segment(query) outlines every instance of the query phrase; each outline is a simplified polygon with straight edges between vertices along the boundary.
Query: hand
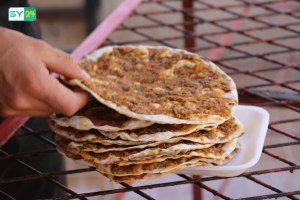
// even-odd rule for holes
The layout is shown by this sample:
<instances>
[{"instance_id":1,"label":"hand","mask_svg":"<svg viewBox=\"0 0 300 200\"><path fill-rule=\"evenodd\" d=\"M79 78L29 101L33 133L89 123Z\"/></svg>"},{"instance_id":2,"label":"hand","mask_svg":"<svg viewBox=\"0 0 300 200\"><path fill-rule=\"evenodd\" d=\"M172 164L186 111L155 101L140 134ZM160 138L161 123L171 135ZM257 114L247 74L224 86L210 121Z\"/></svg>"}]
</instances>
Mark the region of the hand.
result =
<instances>
[{"instance_id":1,"label":"hand","mask_svg":"<svg viewBox=\"0 0 300 200\"><path fill-rule=\"evenodd\" d=\"M88 98L86 93L79 91L74 91L61 84L57 79L50 75L50 70L63 75L67 78L71 78L84 79L89 77L78 66L76 62L67 54L59 50L54 48L42 41L24 35L18 32L3 28L0 28L0 116L26 115L35 116L45 116L54 113L60 113L68 116L73 114L86 104Z\"/></svg>"}]
</instances>

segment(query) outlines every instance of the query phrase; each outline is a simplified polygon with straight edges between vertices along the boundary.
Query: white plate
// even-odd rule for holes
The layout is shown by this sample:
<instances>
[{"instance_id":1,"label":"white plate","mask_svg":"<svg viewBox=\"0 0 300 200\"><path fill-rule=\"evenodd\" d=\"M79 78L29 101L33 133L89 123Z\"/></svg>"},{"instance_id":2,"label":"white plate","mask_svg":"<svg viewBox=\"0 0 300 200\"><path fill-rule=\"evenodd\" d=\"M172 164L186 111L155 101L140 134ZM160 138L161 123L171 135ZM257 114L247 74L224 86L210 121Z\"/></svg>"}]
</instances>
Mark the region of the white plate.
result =
<instances>
[{"instance_id":1,"label":"white plate","mask_svg":"<svg viewBox=\"0 0 300 200\"><path fill-rule=\"evenodd\" d=\"M241 150L230 162L225 165L221 166L199 167L188 168L175 172L181 174L198 175L217 176L228 177L235 176L239 175L257 163L261 155L266 135L269 122L269 113L265 110L259 107L251 106L238 106L234 114L243 124L245 128L245 132L243 136L238 139L241 145Z\"/></svg>"}]
</instances>

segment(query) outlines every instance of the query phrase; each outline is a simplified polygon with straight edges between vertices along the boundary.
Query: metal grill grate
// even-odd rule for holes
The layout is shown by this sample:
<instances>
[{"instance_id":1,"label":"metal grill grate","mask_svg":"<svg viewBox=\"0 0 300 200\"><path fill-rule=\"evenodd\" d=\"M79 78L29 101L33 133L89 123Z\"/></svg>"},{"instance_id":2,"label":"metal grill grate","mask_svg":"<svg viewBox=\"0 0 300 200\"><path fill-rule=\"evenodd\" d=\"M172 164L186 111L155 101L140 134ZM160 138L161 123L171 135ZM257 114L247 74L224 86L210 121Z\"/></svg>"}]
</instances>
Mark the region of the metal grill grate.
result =
<instances>
[{"instance_id":1,"label":"metal grill grate","mask_svg":"<svg viewBox=\"0 0 300 200\"><path fill-rule=\"evenodd\" d=\"M45 179L66 192L66 196L52 197L58 199L85 199L96 196L113 194L132 191L146 199L155 199L147 194L146 189L156 189L164 187L178 186L193 184L195 199L200 198L200 194L214 195L216 199L257 198L262 199L284 197L297 200L300 196L300 183L296 181L299 177L300 162L296 152L300 150L300 135L299 131L300 109L300 0L232 0L220 1L198 0L160 0L155 1L145 0L120 26L111 36L104 45L115 44L144 44L165 45L176 48L184 48L190 51L196 52L209 58L235 79L238 87L241 103L255 105L263 107L269 111L271 116L268 133L261 160L258 165L250 171L234 178L208 177L192 177L184 175L178 175L177 181L166 181L159 183L134 186L121 182L121 189L108 190L85 193L78 193L60 182L56 178L62 176L73 175L96 170L92 168L83 168L71 170L48 172L42 172L22 161L28 157L56 153L55 144L46 137L48 130L33 130L25 125L11 140L15 140L21 137L32 137L46 144L48 148L13 154L0 149L0 162L15 162L19 165L28 169L28 175L7 179L0 179L0 186L15 183L25 184L29 181L39 179ZM286 188L279 184L284 176L290 177ZM250 185L254 188L260 188L260 192L243 189L243 185ZM0 195L11 200L13 195L0 191ZM237 188L243 193L236 196L231 192Z\"/></svg>"}]
</instances>

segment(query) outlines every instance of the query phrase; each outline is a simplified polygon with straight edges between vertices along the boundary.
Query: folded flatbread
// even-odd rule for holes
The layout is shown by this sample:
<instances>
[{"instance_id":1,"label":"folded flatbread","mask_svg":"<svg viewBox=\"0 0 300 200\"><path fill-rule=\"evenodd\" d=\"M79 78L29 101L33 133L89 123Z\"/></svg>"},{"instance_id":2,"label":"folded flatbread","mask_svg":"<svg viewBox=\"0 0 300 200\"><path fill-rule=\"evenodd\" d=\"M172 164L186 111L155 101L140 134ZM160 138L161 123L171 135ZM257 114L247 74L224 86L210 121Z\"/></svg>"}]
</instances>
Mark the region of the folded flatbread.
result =
<instances>
[{"instance_id":1,"label":"folded flatbread","mask_svg":"<svg viewBox=\"0 0 300 200\"><path fill-rule=\"evenodd\" d=\"M120 114L114 110L107 107L100 103L94 99L90 99L88 103L79 111L74 115L70 117L55 114L51 116L51 119L60 126L65 127L71 127L78 130L88 130L93 129L105 131L115 131L128 130L142 128L149 126L153 124L153 122L134 119Z\"/></svg>"},{"instance_id":2,"label":"folded flatbread","mask_svg":"<svg viewBox=\"0 0 300 200\"><path fill-rule=\"evenodd\" d=\"M87 57L81 62L80 66L90 74L91 79L81 81L72 79L71 83L78 86L87 91L92 95L100 102L114 110L122 114L132 118L160 123L175 124L197 124L201 125L212 124L218 125L229 119L232 113L232 109L237 105L238 101L236 87L232 79L215 65L214 63L202 58L198 55L181 50L164 47L144 46L112 46L99 49Z\"/></svg>"},{"instance_id":3,"label":"folded flatbread","mask_svg":"<svg viewBox=\"0 0 300 200\"><path fill-rule=\"evenodd\" d=\"M173 125L174 127L168 129L165 127L165 131L160 131L164 129L157 127L162 126L173 127L170 125L153 125L146 128L133 131L109 132L103 132L99 133L97 130L81 131L68 127L62 127L50 120L49 125L53 132L64 137L77 142L84 142L99 143L105 145L136 145L149 144L155 142L158 144L168 141L169 143L173 143L178 141L183 140L191 141L201 143L223 143L227 141L240 136L244 132L243 126L238 119L232 118L224 123L217 127L210 130L202 130L194 131L198 128L193 128L194 125ZM179 128L176 131L175 127Z\"/></svg>"}]
</instances>

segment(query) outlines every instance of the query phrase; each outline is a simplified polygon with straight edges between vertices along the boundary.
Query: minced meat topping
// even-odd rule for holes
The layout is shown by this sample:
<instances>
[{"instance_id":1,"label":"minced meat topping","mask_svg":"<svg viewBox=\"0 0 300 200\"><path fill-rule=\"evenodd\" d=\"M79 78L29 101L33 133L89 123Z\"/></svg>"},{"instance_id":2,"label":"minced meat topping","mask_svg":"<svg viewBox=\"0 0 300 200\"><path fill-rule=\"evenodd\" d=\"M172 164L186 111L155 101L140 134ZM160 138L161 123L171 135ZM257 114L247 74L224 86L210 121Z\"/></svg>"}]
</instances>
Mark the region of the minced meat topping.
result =
<instances>
[{"instance_id":1,"label":"minced meat topping","mask_svg":"<svg viewBox=\"0 0 300 200\"><path fill-rule=\"evenodd\" d=\"M100 103L96 100L94 99L90 99L87 105L85 106L74 115L83 116L89 118L95 125L96 126L110 125L111 126L122 127L130 118L124 115L122 115L112 109L109 108Z\"/></svg>"},{"instance_id":2,"label":"minced meat topping","mask_svg":"<svg viewBox=\"0 0 300 200\"><path fill-rule=\"evenodd\" d=\"M237 103L235 99L224 98L224 94L231 91L227 77L214 70L203 61L199 56L189 54L182 52L173 52L168 49L164 49L123 47L116 47L111 52L106 52L95 62L86 59L81 63L81 67L91 75L92 79L82 82L104 99L112 102L119 106L124 106L135 113L152 115L157 114L162 114L173 117L191 120L204 118L208 115L213 114L229 118L230 114L230 105L236 105Z\"/></svg>"}]
</instances>

